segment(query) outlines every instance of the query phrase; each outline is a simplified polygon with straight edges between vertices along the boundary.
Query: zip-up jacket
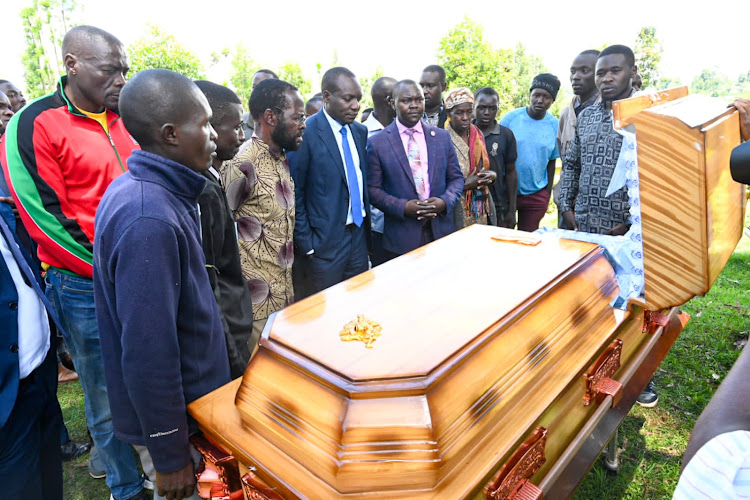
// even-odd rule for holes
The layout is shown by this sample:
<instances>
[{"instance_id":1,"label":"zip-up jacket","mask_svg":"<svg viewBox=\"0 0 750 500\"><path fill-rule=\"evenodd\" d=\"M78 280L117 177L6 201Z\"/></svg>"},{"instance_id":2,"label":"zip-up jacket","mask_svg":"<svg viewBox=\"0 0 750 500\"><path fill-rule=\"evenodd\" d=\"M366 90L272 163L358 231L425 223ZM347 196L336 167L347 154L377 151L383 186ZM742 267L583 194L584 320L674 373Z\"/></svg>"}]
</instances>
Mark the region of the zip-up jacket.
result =
<instances>
[{"instance_id":1,"label":"zip-up jacket","mask_svg":"<svg viewBox=\"0 0 750 500\"><path fill-rule=\"evenodd\" d=\"M0 159L6 180L25 226L38 245L37 253L40 260L50 266L88 278L92 278L92 268L95 212L106 189L113 180L126 171L126 160L139 146L126 130L117 113L107 110L108 134L96 120L87 116L75 107L64 93L66 77L62 76L55 92L31 102L12 118L0 143Z\"/></svg>"},{"instance_id":2,"label":"zip-up jacket","mask_svg":"<svg viewBox=\"0 0 750 500\"><path fill-rule=\"evenodd\" d=\"M145 151L136 151L129 160L130 171L113 182L102 200L96 219L94 295L105 376L115 435L125 442L147 446L157 472L170 474L190 462L188 435L198 430L196 422L188 417L186 405L229 382L230 374L226 343L218 306L213 297L201 241L198 199L207 181L203 176L178 163Z\"/></svg>"}]
</instances>

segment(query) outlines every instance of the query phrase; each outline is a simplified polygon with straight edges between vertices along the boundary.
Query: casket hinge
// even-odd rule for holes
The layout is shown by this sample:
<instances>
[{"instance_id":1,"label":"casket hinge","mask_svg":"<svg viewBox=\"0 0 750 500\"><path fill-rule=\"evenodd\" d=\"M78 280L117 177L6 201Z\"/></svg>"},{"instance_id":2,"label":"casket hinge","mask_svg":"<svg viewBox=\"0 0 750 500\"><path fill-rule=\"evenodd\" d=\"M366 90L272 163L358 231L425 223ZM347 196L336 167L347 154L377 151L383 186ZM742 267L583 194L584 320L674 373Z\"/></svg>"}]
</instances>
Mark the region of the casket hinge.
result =
<instances>
[{"instance_id":1,"label":"casket hinge","mask_svg":"<svg viewBox=\"0 0 750 500\"><path fill-rule=\"evenodd\" d=\"M242 486L247 500L284 500L282 496L277 493L254 473L249 472L241 477Z\"/></svg>"},{"instance_id":2,"label":"casket hinge","mask_svg":"<svg viewBox=\"0 0 750 500\"><path fill-rule=\"evenodd\" d=\"M547 429L538 426L526 441L514 452L510 458L484 487L484 492L488 500L539 500L543 498L542 491L535 485L528 481L541 467L545 463L546 459L544 454L547 436Z\"/></svg>"},{"instance_id":3,"label":"casket hinge","mask_svg":"<svg viewBox=\"0 0 750 500\"><path fill-rule=\"evenodd\" d=\"M669 317L661 314L656 311L645 310L644 315L643 333L654 334L659 327L667 328L669 322Z\"/></svg>"},{"instance_id":4,"label":"casket hinge","mask_svg":"<svg viewBox=\"0 0 750 500\"><path fill-rule=\"evenodd\" d=\"M600 395L607 395L612 396L613 400L612 405L616 405L622 393L622 384L611 378L621 366L620 361L623 343L621 339L617 339L612 342L584 374L586 384L583 402L584 406L588 406Z\"/></svg>"}]
</instances>

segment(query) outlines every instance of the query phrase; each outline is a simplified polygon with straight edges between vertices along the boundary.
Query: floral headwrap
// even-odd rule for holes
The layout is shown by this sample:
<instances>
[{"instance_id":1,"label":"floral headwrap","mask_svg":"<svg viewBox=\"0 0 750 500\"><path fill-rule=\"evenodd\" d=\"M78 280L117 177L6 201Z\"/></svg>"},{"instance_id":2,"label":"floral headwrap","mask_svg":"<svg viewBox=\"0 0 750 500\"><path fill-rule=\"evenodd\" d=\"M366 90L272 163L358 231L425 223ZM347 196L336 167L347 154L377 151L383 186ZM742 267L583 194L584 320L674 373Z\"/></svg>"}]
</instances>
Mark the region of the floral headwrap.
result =
<instances>
[{"instance_id":1,"label":"floral headwrap","mask_svg":"<svg viewBox=\"0 0 750 500\"><path fill-rule=\"evenodd\" d=\"M460 87L450 91L445 99L444 106L446 110L448 110L460 104L467 103L474 104L474 95L471 90L465 87Z\"/></svg>"}]
</instances>

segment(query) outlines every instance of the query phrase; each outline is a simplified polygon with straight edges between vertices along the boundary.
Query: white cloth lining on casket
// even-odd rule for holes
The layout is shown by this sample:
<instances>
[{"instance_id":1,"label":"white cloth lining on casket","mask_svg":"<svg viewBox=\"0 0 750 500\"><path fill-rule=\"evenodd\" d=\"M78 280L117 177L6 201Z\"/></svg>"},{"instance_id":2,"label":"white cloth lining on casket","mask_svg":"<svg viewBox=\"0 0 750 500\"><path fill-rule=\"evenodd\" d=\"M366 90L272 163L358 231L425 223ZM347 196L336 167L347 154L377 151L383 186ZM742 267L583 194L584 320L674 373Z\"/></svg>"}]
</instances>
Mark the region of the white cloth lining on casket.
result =
<instances>
[{"instance_id":1,"label":"white cloth lining on casket","mask_svg":"<svg viewBox=\"0 0 750 500\"><path fill-rule=\"evenodd\" d=\"M606 257L614 269L617 281L621 292L611 305L626 310L628 298L642 297L644 288L644 270L642 232L636 138L634 124L618 131L623 137L623 142L617 162L606 196L610 195L622 187L627 185L630 210L630 228L624 236L612 236L559 229L541 228L536 232L554 235L558 237L594 243L604 247Z\"/></svg>"}]
</instances>

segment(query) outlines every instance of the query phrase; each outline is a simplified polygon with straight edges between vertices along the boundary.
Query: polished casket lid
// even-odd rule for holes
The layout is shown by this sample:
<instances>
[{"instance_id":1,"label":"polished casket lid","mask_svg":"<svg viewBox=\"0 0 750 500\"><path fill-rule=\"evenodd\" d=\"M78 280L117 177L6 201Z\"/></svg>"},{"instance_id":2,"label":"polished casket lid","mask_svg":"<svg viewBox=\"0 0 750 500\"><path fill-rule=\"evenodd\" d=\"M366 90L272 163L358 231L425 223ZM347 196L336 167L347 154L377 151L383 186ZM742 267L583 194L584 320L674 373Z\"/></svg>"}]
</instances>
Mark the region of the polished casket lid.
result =
<instances>
[{"instance_id":1,"label":"polished casket lid","mask_svg":"<svg viewBox=\"0 0 750 500\"><path fill-rule=\"evenodd\" d=\"M642 95L613 103L614 123L617 129L634 123L637 142L639 183L643 233L644 287L645 308L655 310L681 305L695 296L707 293L730 257L742 234L746 199L744 186L731 179L729 161L732 149L740 143L738 112L721 99L698 95L688 95L686 86L651 94Z\"/></svg>"},{"instance_id":2,"label":"polished casket lid","mask_svg":"<svg viewBox=\"0 0 750 500\"><path fill-rule=\"evenodd\" d=\"M529 234L476 224L295 304L270 317L257 353L248 366L231 407L221 391L235 391L236 382L189 405L204 433L296 496L307 498L461 498L478 491L559 394L582 375L591 362L611 340L620 320L609 304L618 292L613 270L597 245L542 235L535 246L507 240L528 240ZM379 323L383 330L370 349L361 341L342 342L338 332L359 314Z\"/></svg>"}]
</instances>

